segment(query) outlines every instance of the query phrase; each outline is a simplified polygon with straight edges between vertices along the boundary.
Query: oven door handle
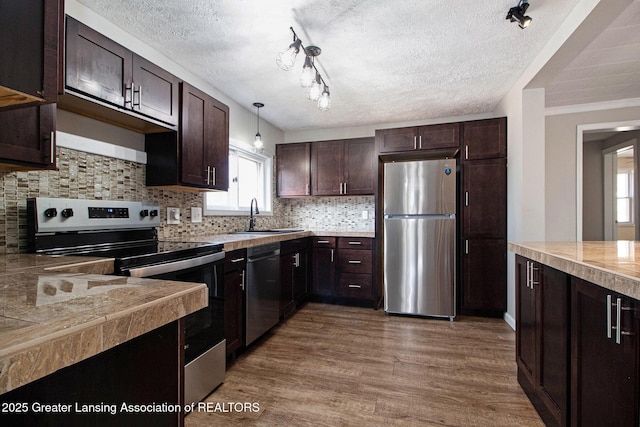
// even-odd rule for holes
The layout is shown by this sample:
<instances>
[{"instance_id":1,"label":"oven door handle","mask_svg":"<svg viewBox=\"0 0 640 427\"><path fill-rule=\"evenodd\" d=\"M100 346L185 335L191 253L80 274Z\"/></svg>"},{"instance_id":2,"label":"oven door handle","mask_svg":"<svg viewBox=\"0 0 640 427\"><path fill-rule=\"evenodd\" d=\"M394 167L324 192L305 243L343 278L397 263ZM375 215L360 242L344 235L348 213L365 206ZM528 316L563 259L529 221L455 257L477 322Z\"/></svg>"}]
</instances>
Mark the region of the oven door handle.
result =
<instances>
[{"instance_id":1,"label":"oven door handle","mask_svg":"<svg viewBox=\"0 0 640 427\"><path fill-rule=\"evenodd\" d=\"M162 274L174 272L200 266L222 260L225 258L225 252L221 251L216 253L193 258L159 264L135 268L128 270L130 276L142 278L154 276Z\"/></svg>"}]
</instances>

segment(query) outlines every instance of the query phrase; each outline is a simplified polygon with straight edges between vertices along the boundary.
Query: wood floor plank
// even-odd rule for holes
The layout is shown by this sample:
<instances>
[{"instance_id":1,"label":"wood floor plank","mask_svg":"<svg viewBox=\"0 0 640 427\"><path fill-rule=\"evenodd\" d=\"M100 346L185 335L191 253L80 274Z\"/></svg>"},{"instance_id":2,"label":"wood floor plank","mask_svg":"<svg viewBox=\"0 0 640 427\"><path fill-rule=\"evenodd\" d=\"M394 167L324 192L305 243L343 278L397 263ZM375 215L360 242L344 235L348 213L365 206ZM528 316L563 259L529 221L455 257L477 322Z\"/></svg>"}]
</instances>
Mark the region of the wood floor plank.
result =
<instances>
[{"instance_id":1,"label":"wood floor plank","mask_svg":"<svg viewBox=\"0 0 640 427\"><path fill-rule=\"evenodd\" d=\"M229 367L223 384L204 401L210 405L236 403L259 404L258 411L196 411L185 418L186 427L223 426L340 426L544 426L516 380L515 334L502 320L466 317L460 317L454 322L432 319L385 315L383 310L309 303L270 332Z\"/></svg>"}]
</instances>

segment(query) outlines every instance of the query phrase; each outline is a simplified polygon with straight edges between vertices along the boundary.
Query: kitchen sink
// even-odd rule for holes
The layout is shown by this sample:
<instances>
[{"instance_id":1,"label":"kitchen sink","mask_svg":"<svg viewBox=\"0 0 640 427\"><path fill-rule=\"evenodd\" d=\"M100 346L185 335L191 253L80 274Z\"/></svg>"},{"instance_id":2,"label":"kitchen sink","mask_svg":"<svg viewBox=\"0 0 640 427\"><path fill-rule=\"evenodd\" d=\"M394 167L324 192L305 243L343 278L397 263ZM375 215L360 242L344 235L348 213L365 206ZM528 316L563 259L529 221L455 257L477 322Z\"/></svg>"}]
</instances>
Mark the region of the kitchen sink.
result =
<instances>
[{"instance_id":1,"label":"kitchen sink","mask_svg":"<svg viewBox=\"0 0 640 427\"><path fill-rule=\"evenodd\" d=\"M256 229L252 231L239 231L233 232L230 234L275 234L288 233L305 231L302 229Z\"/></svg>"}]
</instances>

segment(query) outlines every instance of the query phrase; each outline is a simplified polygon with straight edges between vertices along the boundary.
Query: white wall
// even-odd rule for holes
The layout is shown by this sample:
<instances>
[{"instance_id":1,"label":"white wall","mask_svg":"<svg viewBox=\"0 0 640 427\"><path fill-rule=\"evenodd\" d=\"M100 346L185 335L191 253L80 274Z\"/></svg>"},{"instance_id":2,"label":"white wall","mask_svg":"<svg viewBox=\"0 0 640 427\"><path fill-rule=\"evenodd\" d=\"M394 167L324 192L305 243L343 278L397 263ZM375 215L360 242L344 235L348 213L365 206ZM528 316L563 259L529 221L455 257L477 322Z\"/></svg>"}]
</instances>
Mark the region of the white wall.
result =
<instances>
[{"instance_id":1,"label":"white wall","mask_svg":"<svg viewBox=\"0 0 640 427\"><path fill-rule=\"evenodd\" d=\"M577 190L577 128L581 125L591 125L640 120L640 106L632 107L593 111L547 116L546 121L546 198L547 202L545 210L546 233L545 238L551 241L575 241L577 230L577 213L576 209L578 197Z\"/></svg>"}]
</instances>

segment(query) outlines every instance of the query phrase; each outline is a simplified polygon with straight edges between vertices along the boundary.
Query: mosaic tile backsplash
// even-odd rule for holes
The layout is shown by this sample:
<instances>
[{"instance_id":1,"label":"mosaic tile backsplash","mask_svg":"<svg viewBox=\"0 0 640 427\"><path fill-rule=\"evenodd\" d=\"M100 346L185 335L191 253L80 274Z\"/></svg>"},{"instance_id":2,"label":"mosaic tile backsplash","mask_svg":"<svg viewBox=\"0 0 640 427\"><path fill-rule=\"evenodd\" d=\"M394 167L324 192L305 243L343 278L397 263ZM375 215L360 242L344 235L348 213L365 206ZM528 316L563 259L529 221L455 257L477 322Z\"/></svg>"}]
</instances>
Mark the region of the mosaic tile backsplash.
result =
<instances>
[{"instance_id":1,"label":"mosaic tile backsplash","mask_svg":"<svg viewBox=\"0 0 640 427\"><path fill-rule=\"evenodd\" d=\"M190 207L202 207L202 194L145 187L145 166L139 163L112 158L59 147L57 151L57 171L0 172L0 254L27 252L26 199L30 197L49 197L114 200L146 200L159 202L162 226L158 230L161 239L178 239L196 234L208 235L219 234L246 229L249 218L238 216L205 216L202 223L190 223ZM297 228L320 231L374 231L374 200L372 196L295 199L278 199L274 197L273 216L258 216L256 220L258 228ZM183 215L180 225L166 225L166 207L179 207Z\"/></svg>"}]
</instances>

